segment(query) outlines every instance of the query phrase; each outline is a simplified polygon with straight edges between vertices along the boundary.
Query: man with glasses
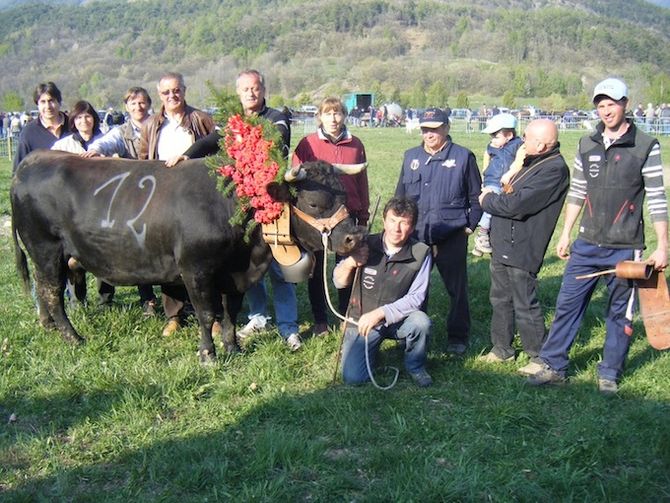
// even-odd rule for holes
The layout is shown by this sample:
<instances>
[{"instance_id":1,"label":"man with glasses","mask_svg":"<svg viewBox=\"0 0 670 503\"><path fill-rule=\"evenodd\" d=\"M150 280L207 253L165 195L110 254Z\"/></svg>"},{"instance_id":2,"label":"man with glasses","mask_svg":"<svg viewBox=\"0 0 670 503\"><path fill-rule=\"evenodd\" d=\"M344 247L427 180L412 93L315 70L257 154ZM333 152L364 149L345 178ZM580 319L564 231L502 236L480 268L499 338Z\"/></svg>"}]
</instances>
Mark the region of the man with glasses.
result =
<instances>
[{"instance_id":1,"label":"man with glasses","mask_svg":"<svg viewBox=\"0 0 670 503\"><path fill-rule=\"evenodd\" d=\"M139 159L166 160L179 155L191 146L197 140L206 136L215 129L215 124L211 117L206 113L187 105L185 98L186 90L183 77L180 73L168 72L159 79L157 88L161 104L160 110L143 123L140 137L139 154ZM177 287L162 287L163 306L168 322L163 331L163 336L170 336L181 327L184 316L184 308L187 297L184 286Z\"/></svg>"},{"instance_id":2,"label":"man with glasses","mask_svg":"<svg viewBox=\"0 0 670 503\"><path fill-rule=\"evenodd\" d=\"M470 318L467 283L467 255L468 237L476 227L482 215L482 210L478 199L481 192L482 180L474 154L469 150L452 142L449 132L450 126L448 114L439 108L429 108L422 115L419 123L422 133L422 144L405 152L404 159L395 195L412 199L418 204L419 214L414 235L433 248L433 257L451 300L450 310L447 321L447 352L461 356L467 349L469 341Z\"/></svg>"}]
</instances>

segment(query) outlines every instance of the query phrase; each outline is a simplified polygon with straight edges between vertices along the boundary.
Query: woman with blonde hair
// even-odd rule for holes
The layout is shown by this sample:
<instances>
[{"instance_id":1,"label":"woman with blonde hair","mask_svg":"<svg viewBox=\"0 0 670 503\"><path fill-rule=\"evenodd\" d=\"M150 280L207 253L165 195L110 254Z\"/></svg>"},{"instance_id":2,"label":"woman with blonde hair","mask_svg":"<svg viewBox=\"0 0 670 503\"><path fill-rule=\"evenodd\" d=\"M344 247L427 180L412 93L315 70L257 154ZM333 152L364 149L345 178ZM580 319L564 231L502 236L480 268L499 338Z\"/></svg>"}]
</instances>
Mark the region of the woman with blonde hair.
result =
<instances>
[{"instance_id":1,"label":"woman with blonde hair","mask_svg":"<svg viewBox=\"0 0 670 503\"><path fill-rule=\"evenodd\" d=\"M308 135L301 140L294 151L291 163L294 167L305 162L318 160L338 164L357 164L366 162L365 148L360 140L349 132L345 124L348 110L338 97L327 97L321 102L316 115L318 127L317 131ZM356 219L359 225L366 225L369 217L369 194L367 172L364 170L356 175L339 175L346 192L346 206L351 216ZM309 296L314 320L314 334L323 336L328 330L323 271L324 254L321 252L316 254L316 262L313 274L308 283ZM338 309L342 313L347 309L351 288L338 289Z\"/></svg>"}]
</instances>

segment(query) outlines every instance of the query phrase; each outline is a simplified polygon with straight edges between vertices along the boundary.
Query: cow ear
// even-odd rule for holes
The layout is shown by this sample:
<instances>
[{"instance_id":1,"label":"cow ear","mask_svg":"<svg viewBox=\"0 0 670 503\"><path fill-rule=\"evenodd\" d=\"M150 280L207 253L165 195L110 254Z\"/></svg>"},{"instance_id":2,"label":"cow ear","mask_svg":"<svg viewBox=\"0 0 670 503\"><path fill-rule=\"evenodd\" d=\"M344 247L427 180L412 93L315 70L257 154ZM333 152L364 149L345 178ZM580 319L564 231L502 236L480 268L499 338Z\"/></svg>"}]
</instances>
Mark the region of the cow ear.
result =
<instances>
[{"instance_id":1,"label":"cow ear","mask_svg":"<svg viewBox=\"0 0 670 503\"><path fill-rule=\"evenodd\" d=\"M282 183L272 182L267 185L266 190L273 200L280 202L289 202L291 199L291 194L287 183Z\"/></svg>"}]
</instances>

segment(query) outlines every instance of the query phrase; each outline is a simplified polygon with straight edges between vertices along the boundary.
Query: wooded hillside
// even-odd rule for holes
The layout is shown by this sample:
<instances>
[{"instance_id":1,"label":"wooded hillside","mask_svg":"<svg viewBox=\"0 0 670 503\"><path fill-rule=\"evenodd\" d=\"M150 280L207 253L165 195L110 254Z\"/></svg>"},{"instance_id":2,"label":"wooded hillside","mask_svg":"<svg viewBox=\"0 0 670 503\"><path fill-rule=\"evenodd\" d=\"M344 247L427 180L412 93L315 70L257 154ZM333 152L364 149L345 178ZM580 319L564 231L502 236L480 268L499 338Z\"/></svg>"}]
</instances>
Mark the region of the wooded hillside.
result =
<instances>
[{"instance_id":1,"label":"wooded hillside","mask_svg":"<svg viewBox=\"0 0 670 503\"><path fill-rule=\"evenodd\" d=\"M117 105L124 90L132 84L153 87L158 76L169 69L183 72L186 78L190 102L203 106L209 95L206 80L222 86L232 82L239 69L257 67L267 75L269 91L274 100L294 104L314 101L325 94L361 90L375 91L385 99L413 106L428 106L425 95L448 96L451 102L475 95L503 97L507 100L552 96L569 104L584 103L596 79L615 74L628 80L634 101L670 101L670 11L640 0L467 0L213 0L164 0L112 1L101 0L81 5L30 4L3 10L0 19L0 109L11 100L23 99L27 108L32 108L30 94L36 82L53 79L61 88L68 103L78 98L90 99L96 106Z\"/></svg>"}]
</instances>

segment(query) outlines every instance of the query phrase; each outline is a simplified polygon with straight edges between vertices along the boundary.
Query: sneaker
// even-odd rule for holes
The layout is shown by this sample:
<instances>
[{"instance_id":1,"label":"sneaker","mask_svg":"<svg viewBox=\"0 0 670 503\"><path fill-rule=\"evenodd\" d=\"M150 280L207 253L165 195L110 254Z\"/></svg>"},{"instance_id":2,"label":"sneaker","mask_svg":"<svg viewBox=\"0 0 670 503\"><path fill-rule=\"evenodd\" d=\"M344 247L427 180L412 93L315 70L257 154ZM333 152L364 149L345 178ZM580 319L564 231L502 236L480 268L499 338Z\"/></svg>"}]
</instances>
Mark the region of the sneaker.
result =
<instances>
[{"instance_id":1,"label":"sneaker","mask_svg":"<svg viewBox=\"0 0 670 503\"><path fill-rule=\"evenodd\" d=\"M286 343L291 351L294 352L298 350L301 346L302 344L299 336L297 333L293 333L288 336L285 340Z\"/></svg>"},{"instance_id":2,"label":"sneaker","mask_svg":"<svg viewBox=\"0 0 670 503\"><path fill-rule=\"evenodd\" d=\"M536 374L541 371L544 367L542 364L532 361L521 368L517 369L517 373L528 377Z\"/></svg>"},{"instance_id":3,"label":"sneaker","mask_svg":"<svg viewBox=\"0 0 670 503\"><path fill-rule=\"evenodd\" d=\"M612 395L618 393L618 386L617 381L604 378L598 378L598 388L599 392L605 395Z\"/></svg>"},{"instance_id":4,"label":"sneaker","mask_svg":"<svg viewBox=\"0 0 670 503\"><path fill-rule=\"evenodd\" d=\"M422 388L431 386L434 383L432 378L425 369L423 369L416 372L410 373L411 378L417 386Z\"/></svg>"},{"instance_id":5,"label":"sneaker","mask_svg":"<svg viewBox=\"0 0 670 503\"><path fill-rule=\"evenodd\" d=\"M314 326L312 331L314 336L319 337L325 336L328 335L328 327L327 323L316 323Z\"/></svg>"},{"instance_id":6,"label":"sneaker","mask_svg":"<svg viewBox=\"0 0 670 503\"><path fill-rule=\"evenodd\" d=\"M255 315L250 318L248 323L241 329L237 331L237 336L242 339L243 339L251 335L255 332L263 330L266 328L269 318L262 315Z\"/></svg>"},{"instance_id":7,"label":"sneaker","mask_svg":"<svg viewBox=\"0 0 670 503\"><path fill-rule=\"evenodd\" d=\"M461 356L464 355L467 350L467 345L463 343L448 343L446 348L446 352L457 356Z\"/></svg>"},{"instance_id":8,"label":"sneaker","mask_svg":"<svg viewBox=\"0 0 670 503\"><path fill-rule=\"evenodd\" d=\"M501 363L514 361L514 355L508 356L510 357L503 358L499 356L492 351L491 351L484 355L480 355L476 360L487 363Z\"/></svg>"},{"instance_id":9,"label":"sneaker","mask_svg":"<svg viewBox=\"0 0 670 503\"><path fill-rule=\"evenodd\" d=\"M492 254L492 248L490 242L489 235L488 231L484 232L480 229L474 241L474 246L473 255L477 251L481 254L477 256L480 256L483 254Z\"/></svg>"},{"instance_id":10,"label":"sneaker","mask_svg":"<svg viewBox=\"0 0 670 503\"><path fill-rule=\"evenodd\" d=\"M156 316L156 301L154 298L153 300L145 301L142 308L143 310L143 316L146 317L152 317Z\"/></svg>"},{"instance_id":11,"label":"sneaker","mask_svg":"<svg viewBox=\"0 0 670 503\"><path fill-rule=\"evenodd\" d=\"M527 380L528 384L533 386L552 385L561 385L566 383L567 379L548 365L544 364L538 372L529 376Z\"/></svg>"}]
</instances>

